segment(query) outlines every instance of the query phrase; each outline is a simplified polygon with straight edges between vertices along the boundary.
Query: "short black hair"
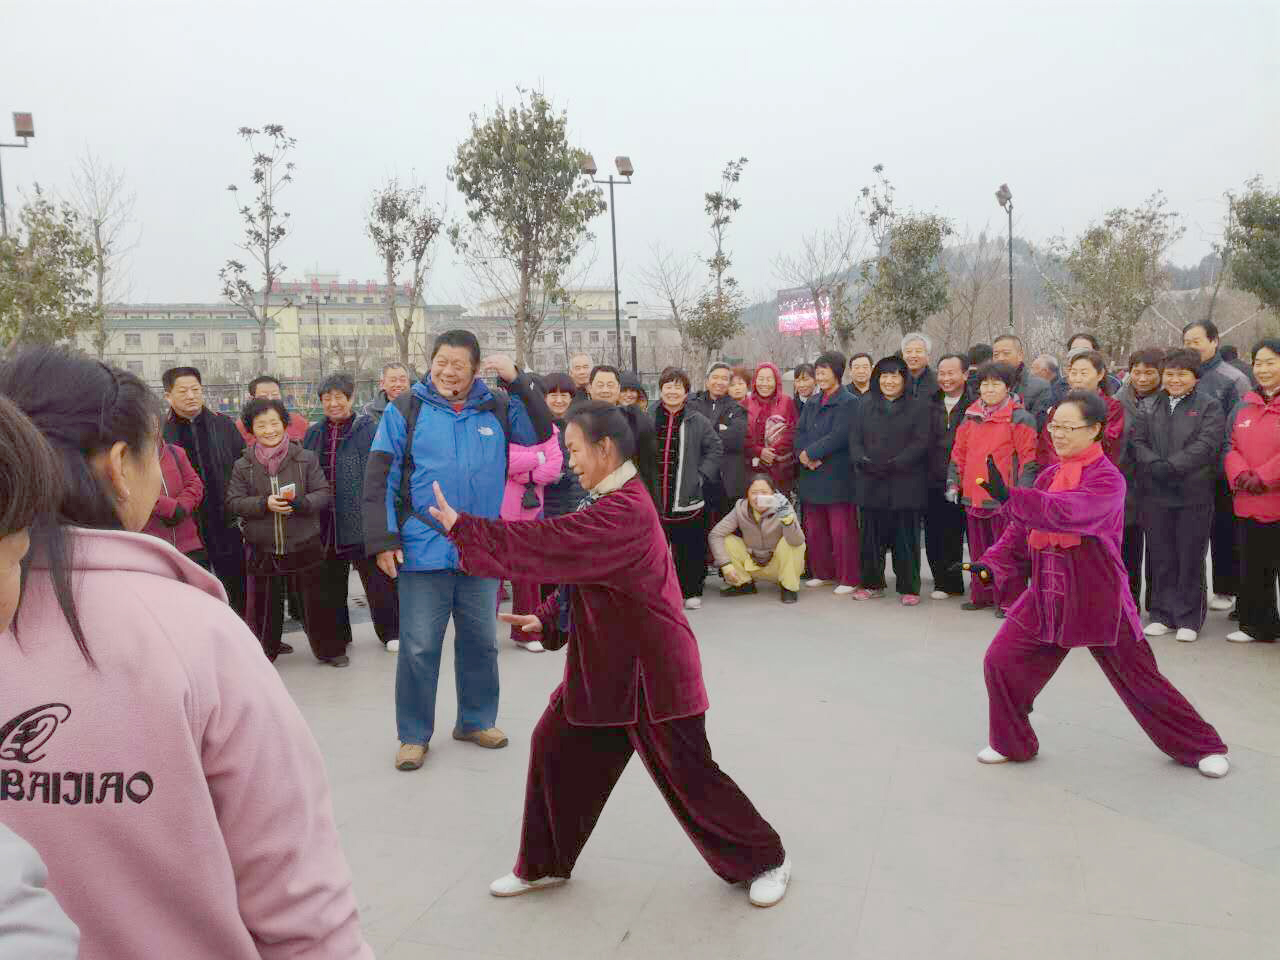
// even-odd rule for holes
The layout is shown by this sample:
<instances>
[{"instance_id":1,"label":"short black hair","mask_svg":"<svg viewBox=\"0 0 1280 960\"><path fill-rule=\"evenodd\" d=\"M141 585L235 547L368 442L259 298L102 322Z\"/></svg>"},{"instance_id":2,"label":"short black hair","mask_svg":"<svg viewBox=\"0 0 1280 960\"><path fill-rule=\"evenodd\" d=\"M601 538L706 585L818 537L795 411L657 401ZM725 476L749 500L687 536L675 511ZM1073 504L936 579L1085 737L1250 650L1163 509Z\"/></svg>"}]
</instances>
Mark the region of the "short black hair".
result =
<instances>
[{"instance_id":1,"label":"short black hair","mask_svg":"<svg viewBox=\"0 0 1280 960\"><path fill-rule=\"evenodd\" d=\"M968 365L971 367L976 367L991 359L993 355L993 349L991 344L985 343L978 343L971 346L968 351Z\"/></svg>"},{"instance_id":2,"label":"short black hair","mask_svg":"<svg viewBox=\"0 0 1280 960\"><path fill-rule=\"evenodd\" d=\"M803 376L814 377L815 372L813 364L805 362L796 365L793 371L793 379Z\"/></svg>"},{"instance_id":3,"label":"short black hair","mask_svg":"<svg viewBox=\"0 0 1280 960\"><path fill-rule=\"evenodd\" d=\"M349 374L338 372L327 376L317 388L317 396L323 399L324 394L334 391L342 392L349 399L354 396L355 388L354 380Z\"/></svg>"},{"instance_id":4,"label":"short black hair","mask_svg":"<svg viewBox=\"0 0 1280 960\"><path fill-rule=\"evenodd\" d=\"M1238 348L1233 345L1222 345L1219 351L1221 358L1225 361L1231 362L1237 360L1239 356Z\"/></svg>"},{"instance_id":5,"label":"short black hair","mask_svg":"<svg viewBox=\"0 0 1280 960\"><path fill-rule=\"evenodd\" d=\"M410 372L407 364L397 361L389 361L384 363L381 370L383 377L391 370L396 369L403 370L408 376Z\"/></svg>"},{"instance_id":6,"label":"short black hair","mask_svg":"<svg viewBox=\"0 0 1280 960\"><path fill-rule=\"evenodd\" d=\"M979 384L986 380L992 379L1002 381L1009 390L1013 390L1017 382L1017 370L1009 364L987 361L977 367L976 374L976 379Z\"/></svg>"},{"instance_id":7,"label":"short black hair","mask_svg":"<svg viewBox=\"0 0 1280 960\"><path fill-rule=\"evenodd\" d=\"M1274 337L1264 337L1257 342L1252 349L1251 356L1256 359L1257 354L1261 349L1266 349L1280 357L1280 338Z\"/></svg>"},{"instance_id":8,"label":"short black hair","mask_svg":"<svg viewBox=\"0 0 1280 960\"><path fill-rule=\"evenodd\" d=\"M202 384L202 376L200 370L192 366L180 366L168 369L162 375L162 385L166 393L171 391L177 379L187 376L194 377L198 382Z\"/></svg>"},{"instance_id":9,"label":"short black hair","mask_svg":"<svg viewBox=\"0 0 1280 960\"><path fill-rule=\"evenodd\" d=\"M962 370L966 370L969 365L969 360L966 355L958 353L945 353L938 360L936 366L940 366L942 362L951 359L955 359L960 362Z\"/></svg>"},{"instance_id":10,"label":"short black hair","mask_svg":"<svg viewBox=\"0 0 1280 960\"><path fill-rule=\"evenodd\" d=\"M282 390L282 385L279 380L272 376L268 375L260 375L249 382L248 389L248 393L250 397L256 396L256 388L263 383L272 383Z\"/></svg>"},{"instance_id":11,"label":"short black hair","mask_svg":"<svg viewBox=\"0 0 1280 960\"><path fill-rule=\"evenodd\" d=\"M62 485L60 464L48 442L38 429L8 397L0 396L0 538L31 528L39 517L55 513L60 499Z\"/></svg>"},{"instance_id":12,"label":"short black hair","mask_svg":"<svg viewBox=\"0 0 1280 960\"><path fill-rule=\"evenodd\" d=\"M1218 341L1220 337L1219 329L1212 320L1198 320L1187 323L1182 329L1183 336L1197 327L1202 328L1207 339L1211 341Z\"/></svg>"},{"instance_id":13,"label":"short black hair","mask_svg":"<svg viewBox=\"0 0 1280 960\"><path fill-rule=\"evenodd\" d=\"M993 345L1002 342L1012 342L1016 344L1019 350L1025 352L1025 348L1020 338L1012 333L1007 333L997 336L993 341Z\"/></svg>"},{"instance_id":14,"label":"short black hair","mask_svg":"<svg viewBox=\"0 0 1280 960\"><path fill-rule=\"evenodd\" d=\"M1082 359L1090 363L1094 370L1105 377L1108 371L1108 366L1105 358L1098 350L1086 350L1075 353L1070 359L1070 365Z\"/></svg>"},{"instance_id":15,"label":"short black hair","mask_svg":"<svg viewBox=\"0 0 1280 960\"><path fill-rule=\"evenodd\" d=\"M1131 371L1136 366L1140 364L1159 368L1166 352L1159 347L1145 347L1136 350L1130 355L1128 367Z\"/></svg>"},{"instance_id":16,"label":"short black hair","mask_svg":"<svg viewBox=\"0 0 1280 960\"><path fill-rule=\"evenodd\" d=\"M690 379L687 373L678 367L670 366L661 371L658 381L659 389L667 383L678 381L682 384L687 394L691 387Z\"/></svg>"},{"instance_id":17,"label":"short black hair","mask_svg":"<svg viewBox=\"0 0 1280 960\"><path fill-rule=\"evenodd\" d=\"M541 379L542 391L544 395L557 392L571 394L575 394L577 390L576 385L569 374L561 372L554 372L544 375Z\"/></svg>"},{"instance_id":18,"label":"short black hair","mask_svg":"<svg viewBox=\"0 0 1280 960\"><path fill-rule=\"evenodd\" d=\"M1100 350L1100 343L1095 335L1086 331L1080 331L1070 335L1067 340L1065 345L1067 349L1071 349L1071 344L1078 339L1084 339L1090 344L1090 348L1094 350Z\"/></svg>"},{"instance_id":19,"label":"short black hair","mask_svg":"<svg viewBox=\"0 0 1280 960\"><path fill-rule=\"evenodd\" d=\"M1198 351L1187 348L1173 348L1162 357L1159 365L1162 373L1167 369L1185 370L1199 378L1202 363Z\"/></svg>"},{"instance_id":20,"label":"short black hair","mask_svg":"<svg viewBox=\"0 0 1280 960\"><path fill-rule=\"evenodd\" d=\"M441 333L434 339L431 355L432 361L442 347L452 347L468 349L471 357L473 372L479 368L481 356L481 352L479 342L475 334L465 329L451 329Z\"/></svg>"},{"instance_id":21,"label":"short black hair","mask_svg":"<svg viewBox=\"0 0 1280 960\"><path fill-rule=\"evenodd\" d=\"M246 431L251 434L253 433L253 425L256 418L270 411L275 411L279 416L283 425L287 427L289 422L289 413L283 402L275 399L261 398L253 398L248 401L243 409L241 419Z\"/></svg>"},{"instance_id":22,"label":"short black hair","mask_svg":"<svg viewBox=\"0 0 1280 960\"><path fill-rule=\"evenodd\" d=\"M874 358L868 352L859 352L849 356L846 366L851 365L856 360L860 358L866 358L874 366Z\"/></svg>"},{"instance_id":23,"label":"short black hair","mask_svg":"<svg viewBox=\"0 0 1280 960\"><path fill-rule=\"evenodd\" d=\"M837 383L842 380L847 363L843 354L838 351L825 351L819 355L814 364L815 369L824 366L831 370Z\"/></svg>"},{"instance_id":24,"label":"short black hair","mask_svg":"<svg viewBox=\"0 0 1280 960\"><path fill-rule=\"evenodd\" d=\"M619 379L621 390L630 390L643 392L643 386L638 376L634 373L630 372L622 373Z\"/></svg>"},{"instance_id":25,"label":"short black hair","mask_svg":"<svg viewBox=\"0 0 1280 960\"><path fill-rule=\"evenodd\" d=\"M620 384L621 382L621 375L617 368L611 365L601 364L593 367L588 378L588 384L593 383L598 373L611 373Z\"/></svg>"}]
</instances>

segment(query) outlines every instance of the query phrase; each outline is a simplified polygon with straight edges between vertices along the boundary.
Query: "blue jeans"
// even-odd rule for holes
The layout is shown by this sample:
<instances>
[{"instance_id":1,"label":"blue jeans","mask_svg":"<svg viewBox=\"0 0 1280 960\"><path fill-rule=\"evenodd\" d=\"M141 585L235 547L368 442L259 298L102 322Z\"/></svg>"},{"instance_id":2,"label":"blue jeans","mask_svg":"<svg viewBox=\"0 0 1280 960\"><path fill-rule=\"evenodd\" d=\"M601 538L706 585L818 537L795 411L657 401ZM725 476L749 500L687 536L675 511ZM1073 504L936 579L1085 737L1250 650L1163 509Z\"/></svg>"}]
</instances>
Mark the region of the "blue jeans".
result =
<instances>
[{"instance_id":1,"label":"blue jeans","mask_svg":"<svg viewBox=\"0 0 1280 960\"><path fill-rule=\"evenodd\" d=\"M411 744L427 744L434 732L435 703L441 656L447 624L452 616L455 629L455 678L458 704L457 727L468 733L495 726L499 699L496 622L498 580L473 577L452 571L400 572L398 582L400 617L400 641L396 677L396 716L399 741Z\"/></svg>"}]
</instances>

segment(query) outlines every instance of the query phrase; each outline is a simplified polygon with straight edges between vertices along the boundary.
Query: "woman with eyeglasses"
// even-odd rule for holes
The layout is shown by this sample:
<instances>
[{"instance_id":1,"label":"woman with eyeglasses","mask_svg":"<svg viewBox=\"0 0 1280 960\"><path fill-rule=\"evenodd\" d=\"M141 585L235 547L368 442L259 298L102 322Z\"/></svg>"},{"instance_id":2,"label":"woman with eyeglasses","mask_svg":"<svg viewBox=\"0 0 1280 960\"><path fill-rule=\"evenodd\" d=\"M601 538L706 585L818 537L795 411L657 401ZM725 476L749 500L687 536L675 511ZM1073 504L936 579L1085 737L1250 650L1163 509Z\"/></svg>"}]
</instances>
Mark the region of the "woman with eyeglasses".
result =
<instances>
[{"instance_id":1,"label":"woman with eyeglasses","mask_svg":"<svg viewBox=\"0 0 1280 960\"><path fill-rule=\"evenodd\" d=\"M1117 467L1104 455L1102 442L1109 410L1097 390L1072 390L1056 409L1047 428L1058 459L1038 475L1034 487L1009 487L991 458L981 484L1002 505L1009 523L998 541L975 561L963 565L972 575L999 585L1031 569L1031 583L1009 610L1008 615L985 655L984 670L990 705L989 744L978 753L978 761L990 764L1034 759L1040 747L1029 719L1033 703L1073 647L1087 647L1122 701L1155 744L1178 763L1197 767L1205 777L1222 777L1228 773L1227 748L1216 732L1160 672L1144 634L1128 583L1120 546L1124 515L1125 481Z\"/></svg>"}]
</instances>

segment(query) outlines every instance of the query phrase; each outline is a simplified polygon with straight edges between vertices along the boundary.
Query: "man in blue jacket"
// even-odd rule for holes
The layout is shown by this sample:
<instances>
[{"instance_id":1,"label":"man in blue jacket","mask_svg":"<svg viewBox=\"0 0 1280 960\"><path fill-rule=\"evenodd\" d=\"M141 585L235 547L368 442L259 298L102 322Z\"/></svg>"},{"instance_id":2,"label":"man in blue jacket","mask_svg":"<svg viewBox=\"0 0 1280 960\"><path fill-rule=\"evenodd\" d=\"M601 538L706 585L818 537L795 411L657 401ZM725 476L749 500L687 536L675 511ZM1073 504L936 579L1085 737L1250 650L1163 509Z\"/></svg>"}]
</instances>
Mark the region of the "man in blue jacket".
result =
<instances>
[{"instance_id":1,"label":"man in blue jacket","mask_svg":"<svg viewBox=\"0 0 1280 960\"><path fill-rule=\"evenodd\" d=\"M452 737L492 749L507 746L507 737L495 726L499 699L496 623L498 581L468 576L459 571L457 550L426 511L435 501L432 484L438 481L448 501L460 511L495 520L499 516L507 475L507 444L535 445L552 437L552 415L530 380L507 357L493 357L483 367L501 377L510 393L492 391L476 376L481 370L479 342L471 331L449 330L435 338L428 374L385 410L369 456L364 491L365 549L387 576L399 580L400 638L396 683L396 714L400 746L395 765L403 771L421 768L434 728L434 708L443 640L450 617L455 626L455 668L459 709Z\"/></svg>"}]
</instances>

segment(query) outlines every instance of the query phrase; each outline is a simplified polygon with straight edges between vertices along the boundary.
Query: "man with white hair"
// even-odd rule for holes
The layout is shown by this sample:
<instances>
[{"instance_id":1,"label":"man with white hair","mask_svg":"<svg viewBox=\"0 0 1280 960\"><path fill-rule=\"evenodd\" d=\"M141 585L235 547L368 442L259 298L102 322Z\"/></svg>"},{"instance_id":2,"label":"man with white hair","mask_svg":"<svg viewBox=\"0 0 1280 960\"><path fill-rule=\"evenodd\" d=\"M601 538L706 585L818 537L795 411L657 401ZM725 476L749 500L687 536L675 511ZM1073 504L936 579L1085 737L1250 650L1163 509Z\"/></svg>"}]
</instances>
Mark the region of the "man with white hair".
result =
<instances>
[{"instance_id":1,"label":"man with white hair","mask_svg":"<svg viewBox=\"0 0 1280 960\"><path fill-rule=\"evenodd\" d=\"M1040 354L1030 365L1030 370L1032 374L1044 380L1049 384L1051 399L1051 407L1059 404L1068 391L1069 386L1061 374L1059 363L1054 356L1047 354Z\"/></svg>"},{"instance_id":2,"label":"man with white hair","mask_svg":"<svg viewBox=\"0 0 1280 960\"><path fill-rule=\"evenodd\" d=\"M905 393L910 396L931 400L939 389L937 378L929 363L932 345L930 339L922 332L914 331L906 334L902 339L900 346L900 352L909 372L909 381L906 386Z\"/></svg>"}]
</instances>

